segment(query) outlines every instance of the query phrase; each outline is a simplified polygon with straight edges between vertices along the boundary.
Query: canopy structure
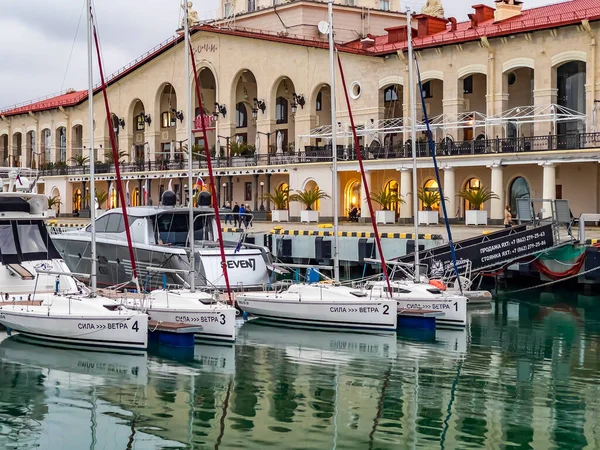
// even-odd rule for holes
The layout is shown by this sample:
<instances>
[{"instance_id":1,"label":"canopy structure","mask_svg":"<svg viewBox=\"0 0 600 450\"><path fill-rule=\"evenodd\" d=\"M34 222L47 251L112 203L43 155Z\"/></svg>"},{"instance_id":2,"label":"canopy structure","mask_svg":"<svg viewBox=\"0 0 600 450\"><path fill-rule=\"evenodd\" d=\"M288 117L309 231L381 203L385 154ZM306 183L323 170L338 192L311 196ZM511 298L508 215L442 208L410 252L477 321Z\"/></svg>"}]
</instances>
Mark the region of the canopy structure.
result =
<instances>
[{"instance_id":1,"label":"canopy structure","mask_svg":"<svg viewBox=\"0 0 600 450\"><path fill-rule=\"evenodd\" d=\"M506 133L506 127L510 124L515 125L519 136L521 126L525 124L546 123L553 123L553 134L557 134L556 129L556 124L563 122L579 121L585 126L587 119L586 114L556 104L525 106L513 108L492 116L488 116L477 111L463 112L452 114L442 114L428 119L435 142L445 138L450 130L467 129L472 129L474 138L482 132L486 137L490 126L503 126ZM370 124L357 126L357 135L366 137L383 142L385 135L405 133L411 133L411 118L392 118L386 119L373 120ZM313 129L308 133L298 137L309 139L315 138L324 139L331 139L332 131L332 125L324 125ZM351 138L350 124L338 122L336 129L336 136L340 139ZM418 132L423 132L427 129L425 122L417 121L415 125Z\"/></svg>"},{"instance_id":2,"label":"canopy structure","mask_svg":"<svg viewBox=\"0 0 600 450\"><path fill-rule=\"evenodd\" d=\"M520 127L525 124L546 123L553 123L553 134L557 134L556 128L556 124L567 122L580 121L585 127L587 119L586 114L555 104L547 104L545 105L537 105L516 107L495 115L488 117L487 122L488 126L502 126L506 129L507 124L514 124L517 128L517 135L520 135Z\"/></svg>"}]
</instances>

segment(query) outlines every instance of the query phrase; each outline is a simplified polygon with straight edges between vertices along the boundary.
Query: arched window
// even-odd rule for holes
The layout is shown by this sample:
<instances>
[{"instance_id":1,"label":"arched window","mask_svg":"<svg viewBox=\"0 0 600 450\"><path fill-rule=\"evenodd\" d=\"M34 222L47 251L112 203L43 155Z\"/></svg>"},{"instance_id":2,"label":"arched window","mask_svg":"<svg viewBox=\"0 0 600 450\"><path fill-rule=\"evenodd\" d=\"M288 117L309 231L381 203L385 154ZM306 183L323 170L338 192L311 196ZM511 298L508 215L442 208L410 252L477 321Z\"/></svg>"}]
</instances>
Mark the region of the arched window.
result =
<instances>
[{"instance_id":1,"label":"arched window","mask_svg":"<svg viewBox=\"0 0 600 450\"><path fill-rule=\"evenodd\" d=\"M67 158L67 145L66 128L64 127L60 127L59 130L59 161L62 162L66 162Z\"/></svg>"},{"instance_id":2,"label":"arched window","mask_svg":"<svg viewBox=\"0 0 600 450\"><path fill-rule=\"evenodd\" d=\"M439 197L439 186L436 180L432 179L425 183L423 188L424 194L434 193L437 192ZM437 203L429 205L423 204L423 200L421 200L421 210L426 210L439 211L440 207L440 202L438 201Z\"/></svg>"},{"instance_id":3,"label":"arched window","mask_svg":"<svg viewBox=\"0 0 600 450\"><path fill-rule=\"evenodd\" d=\"M395 211L398 216L400 203L399 201L400 197L399 192L399 186L397 182L393 180L387 183L384 188L386 193L392 194L393 198L396 199L391 205L391 210Z\"/></svg>"},{"instance_id":4,"label":"arched window","mask_svg":"<svg viewBox=\"0 0 600 450\"><path fill-rule=\"evenodd\" d=\"M246 105L242 102L238 102L236 106L236 127L239 128L246 128L248 125L248 121Z\"/></svg>"},{"instance_id":5,"label":"arched window","mask_svg":"<svg viewBox=\"0 0 600 450\"><path fill-rule=\"evenodd\" d=\"M288 100L281 96L276 98L276 123L281 124L288 123Z\"/></svg>"},{"instance_id":6,"label":"arched window","mask_svg":"<svg viewBox=\"0 0 600 450\"><path fill-rule=\"evenodd\" d=\"M585 88L586 82L586 63L579 61L572 61L557 67L557 102L559 105L585 114L586 110L586 92ZM584 131L584 125L579 121L572 121L568 122L562 122L557 124L557 134L562 135Z\"/></svg>"},{"instance_id":7,"label":"arched window","mask_svg":"<svg viewBox=\"0 0 600 450\"><path fill-rule=\"evenodd\" d=\"M393 85L386 88L385 87L384 94L384 102L386 103L396 101L398 101L398 91L397 86Z\"/></svg>"},{"instance_id":8,"label":"arched window","mask_svg":"<svg viewBox=\"0 0 600 450\"><path fill-rule=\"evenodd\" d=\"M322 109L322 91L319 91L316 98L316 111L321 111Z\"/></svg>"},{"instance_id":9,"label":"arched window","mask_svg":"<svg viewBox=\"0 0 600 450\"><path fill-rule=\"evenodd\" d=\"M530 198L530 188L528 182L522 177L517 177L511 183L509 192L510 196L509 195L510 201L511 211L518 212L517 207L517 199L527 198L526 199Z\"/></svg>"},{"instance_id":10,"label":"arched window","mask_svg":"<svg viewBox=\"0 0 600 450\"><path fill-rule=\"evenodd\" d=\"M465 190L472 191L476 191L480 189L481 187L481 181L477 178L470 178L465 185ZM469 201L465 200L464 211L472 210L473 209L471 204ZM483 205L481 205L480 209L483 209Z\"/></svg>"},{"instance_id":11,"label":"arched window","mask_svg":"<svg viewBox=\"0 0 600 450\"><path fill-rule=\"evenodd\" d=\"M356 206L359 210L361 207L361 200L362 202L361 193L361 183L357 180L352 180L346 185L345 194L345 208L348 213Z\"/></svg>"}]
</instances>

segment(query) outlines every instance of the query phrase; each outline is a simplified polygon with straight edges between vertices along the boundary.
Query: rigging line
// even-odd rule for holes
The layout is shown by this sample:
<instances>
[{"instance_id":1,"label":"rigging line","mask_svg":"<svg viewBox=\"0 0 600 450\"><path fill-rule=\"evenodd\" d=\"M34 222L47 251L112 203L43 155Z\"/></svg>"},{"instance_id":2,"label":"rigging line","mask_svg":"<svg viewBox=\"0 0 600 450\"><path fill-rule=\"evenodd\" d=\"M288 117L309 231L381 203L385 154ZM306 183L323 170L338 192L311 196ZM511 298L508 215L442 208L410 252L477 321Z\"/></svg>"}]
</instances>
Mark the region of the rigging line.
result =
<instances>
[{"instance_id":1,"label":"rigging line","mask_svg":"<svg viewBox=\"0 0 600 450\"><path fill-rule=\"evenodd\" d=\"M87 0L82 1L82 6L75 34L70 52L62 82L60 91L62 92L64 88L65 83L73 53L74 48L76 43L79 30L83 14L87 1Z\"/></svg>"},{"instance_id":2,"label":"rigging line","mask_svg":"<svg viewBox=\"0 0 600 450\"><path fill-rule=\"evenodd\" d=\"M458 281L460 278L459 272L457 264L455 249L450 226L449 224L447 210L437 162L435 146L433 140L424 97L423 92L423 88L419 66L415 53L413 57L416 69L422 107L423 109L424 119L427 129L427 139L432 159L434 164L434 168L440 196L440 202L443 210L445 226L447 232L451 255L455 273ZM462 284L458 282L461 295L463 294ZM415 217L414 221L418 221L418 217ZM420 251L416 248L417 254ZM410 89L414 89L413 85ZM414 62L410 61L411 65Z\"/></svg>"}]
</instances>

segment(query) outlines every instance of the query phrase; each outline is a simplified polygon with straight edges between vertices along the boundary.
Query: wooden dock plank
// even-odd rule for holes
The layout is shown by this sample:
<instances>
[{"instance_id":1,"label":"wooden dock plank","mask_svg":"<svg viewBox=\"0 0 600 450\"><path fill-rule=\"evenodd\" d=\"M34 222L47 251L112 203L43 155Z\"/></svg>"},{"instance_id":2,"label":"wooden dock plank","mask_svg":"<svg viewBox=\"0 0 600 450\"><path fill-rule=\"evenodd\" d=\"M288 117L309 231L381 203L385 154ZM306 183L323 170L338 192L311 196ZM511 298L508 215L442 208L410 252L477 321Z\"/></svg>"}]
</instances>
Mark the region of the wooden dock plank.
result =
<instances>
[{"instance_id":1,"label":"wooden dock plank","mask_svg":"<svg viewBox=\"0 0 600 450\"><path fill-rule=\"evenodd\" d=\"M201 333L203 330L202 326L198 325L193 325L186 323L163 322L159 322L155 320L149 320L148 327L149 331L154 332L164 332L178 334L197 333Z\"/></svg>"}]
</instances>

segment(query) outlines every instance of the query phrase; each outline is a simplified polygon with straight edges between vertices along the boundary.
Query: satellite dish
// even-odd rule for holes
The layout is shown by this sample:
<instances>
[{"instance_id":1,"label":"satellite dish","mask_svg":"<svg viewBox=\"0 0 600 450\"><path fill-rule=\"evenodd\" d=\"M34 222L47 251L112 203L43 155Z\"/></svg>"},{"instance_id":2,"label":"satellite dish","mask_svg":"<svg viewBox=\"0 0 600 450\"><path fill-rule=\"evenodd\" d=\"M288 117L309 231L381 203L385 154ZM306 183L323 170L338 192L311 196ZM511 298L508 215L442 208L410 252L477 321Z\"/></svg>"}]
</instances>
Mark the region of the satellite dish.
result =
<instances>
[{"instance_id":1,"label":"satellite dish","mask_svg":"<svg viewBox=\"0 0 600 450\"><path fill-rule=\"evenodd\" d=\"M330 26L328 22L326 21L320 21L318 24L318 30L321 34L325 35L329 34Z\"/></svg>"}]
</instances>

